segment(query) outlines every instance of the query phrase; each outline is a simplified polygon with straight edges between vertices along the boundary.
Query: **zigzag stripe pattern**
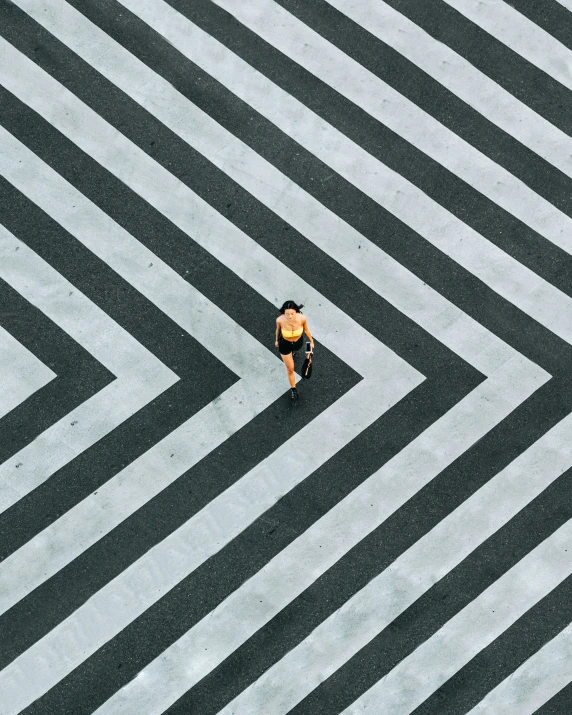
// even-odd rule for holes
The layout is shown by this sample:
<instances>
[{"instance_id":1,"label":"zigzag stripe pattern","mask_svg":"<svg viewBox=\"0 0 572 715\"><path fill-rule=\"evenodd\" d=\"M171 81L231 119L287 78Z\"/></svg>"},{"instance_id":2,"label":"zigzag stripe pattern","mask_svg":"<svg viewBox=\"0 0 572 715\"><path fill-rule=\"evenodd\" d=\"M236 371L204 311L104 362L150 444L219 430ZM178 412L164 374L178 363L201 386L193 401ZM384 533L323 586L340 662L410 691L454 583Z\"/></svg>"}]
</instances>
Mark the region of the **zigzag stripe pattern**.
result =
<instances>
[{"instance_id":1,"label":"zigzag stripe pattern","mask_svg":"<svg viewBox=\"0 0 572 715\"><path fill-rule=\"evenodd\" d=\"M0 292L4 298L0 326L0 714L229 715L569 713L572 708L572 409L571 111L567 4L548 0L542 15L524 1L400 0L97 0L13 0L0 8ZM305 304L316 345L314 377L300 386L300 404L289 405L285 368L274 346L274 317L289 296Z\"/></svg>"},{"instance_id":2,"label":"zigzag stripe pattern","mask_svg":"<svg viewBox=\"0 0 572 715\"><path fill-rule=\"evenodd\" d=\"M0 417L3 417L55 378L56 374L37 358L5 329L0 328Z\"/></svg>"}]
</instances>

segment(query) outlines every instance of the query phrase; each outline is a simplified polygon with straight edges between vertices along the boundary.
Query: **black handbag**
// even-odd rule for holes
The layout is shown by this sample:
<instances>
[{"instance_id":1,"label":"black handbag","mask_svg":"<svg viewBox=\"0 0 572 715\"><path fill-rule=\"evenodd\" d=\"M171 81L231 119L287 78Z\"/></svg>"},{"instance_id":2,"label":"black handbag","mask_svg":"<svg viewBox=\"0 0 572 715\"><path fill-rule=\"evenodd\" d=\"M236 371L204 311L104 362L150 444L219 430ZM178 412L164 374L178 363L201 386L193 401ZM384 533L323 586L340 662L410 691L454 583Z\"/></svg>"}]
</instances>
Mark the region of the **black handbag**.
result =
<instances>
[{"instance_id":1,"label":"black handbag","mask_svg":"<svg viewBox=\"0 0 572 715\"><path fill-rule=\"evenodd\" d=\"M304 361L301 372L301 377L304 379L310 379L312 372L312 363L313 353L308 353Z\"/></svg>"}]
</instances>

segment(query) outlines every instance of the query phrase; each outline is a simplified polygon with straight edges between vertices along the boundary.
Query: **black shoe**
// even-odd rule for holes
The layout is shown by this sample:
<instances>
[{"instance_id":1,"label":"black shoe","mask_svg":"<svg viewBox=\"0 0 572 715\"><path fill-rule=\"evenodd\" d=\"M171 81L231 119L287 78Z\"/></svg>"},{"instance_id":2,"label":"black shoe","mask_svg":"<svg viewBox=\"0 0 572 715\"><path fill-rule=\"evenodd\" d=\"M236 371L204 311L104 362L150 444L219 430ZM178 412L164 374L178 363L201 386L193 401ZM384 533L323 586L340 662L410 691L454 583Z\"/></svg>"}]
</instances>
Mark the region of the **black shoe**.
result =
<instances>
[{"instance_id":1,"label":"black shoe","mask_svg":"<svg viewBox=\"0 0 572 715\"><path fill-rule=\"evenodd\" d=\"M297 403L297 402L299 398L298 392L296 387L292 388L291 389L291 399L292 403Z\"/></svg>"}]
</instances>

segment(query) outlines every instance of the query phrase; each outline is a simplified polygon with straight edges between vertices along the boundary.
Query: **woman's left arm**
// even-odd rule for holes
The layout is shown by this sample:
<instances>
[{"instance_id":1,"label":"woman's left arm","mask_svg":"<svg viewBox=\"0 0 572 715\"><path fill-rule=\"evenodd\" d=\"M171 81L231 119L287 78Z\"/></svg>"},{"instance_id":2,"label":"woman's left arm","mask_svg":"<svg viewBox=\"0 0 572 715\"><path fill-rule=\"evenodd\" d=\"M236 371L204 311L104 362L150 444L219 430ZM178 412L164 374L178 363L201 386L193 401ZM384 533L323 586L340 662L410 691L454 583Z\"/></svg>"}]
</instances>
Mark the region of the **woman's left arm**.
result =
<instances>
[{"instance_id":1,"label":"woman's left arm","mask_svg":"<svg viewBox=\"0 0 572 715\"><path fill-rule=\"evenodd\" d=\"M305 317L304 321L303 326L304 331L308 338L310 342L310 346L312 351L314 348L314 343L313 338L307 323L307 319Z\"/></svg>"}]
</instances>

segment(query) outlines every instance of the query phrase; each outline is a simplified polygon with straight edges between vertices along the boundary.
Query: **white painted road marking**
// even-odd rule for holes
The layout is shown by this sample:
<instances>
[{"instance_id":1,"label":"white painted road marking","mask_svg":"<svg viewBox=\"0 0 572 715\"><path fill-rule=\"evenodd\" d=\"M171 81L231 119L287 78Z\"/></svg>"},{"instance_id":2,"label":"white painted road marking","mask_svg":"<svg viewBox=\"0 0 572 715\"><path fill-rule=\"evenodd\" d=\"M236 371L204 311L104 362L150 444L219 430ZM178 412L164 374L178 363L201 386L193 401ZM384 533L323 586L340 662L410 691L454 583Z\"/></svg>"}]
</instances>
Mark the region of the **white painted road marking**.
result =
<instances>
[{"instance_id":1,"label":"white painted road marking","mask_svg":"<svg viewBox=\"0 0 572 715\"><path fill-rule=\"evenodd\" d=\"M563 172L572 177L572 138L519 100L445 44L435 39L412 21L381 0L327 0L330 4L388 45L392 47L500 128ZM530 208L529 225L534 227L535 219L532 213L537 208L536 204L521 207L521 211Z\"/></svg>"},{"instance_id":2,"label":"white painted road marking","mask_svg":"<svg viewBox=\"0 0 572 715\"><path fill-rule=\"evenodd\" d=\"M0 326L0 419L56 377L55 373L6 330Z\"/></svg>"},{"instance_id":3,"label":"white painted road marking","mask_svg":"<svg viewBox=\"0 0 572 715\"><path fill-rule=\"evenodd\" d=\"M564 629L485 696L467 715L516 715L531 715L571 682L572 644L572 623Z\"/></svg>"},{"instance_id":4,"label":"white painted road marking","mask_svg":"<svg viewBox=\"0 0 572 715\"><path fill-rule=\"evenodd\" d=\"M448 4L512 50L533 64L569 89L572 89L572 51L554 37L502 0L488 0L484 2L476 2L472 0L443 0Z\"/></svg>"},{"instance_id":5,"label":"white painted road marking","mask_svg":"<svg viewBox=\"0 0 572 715\"><path fill-rule=\"evenodd\" d=\"M131 335L124 330L66 279L6 229L0 225L0 277L43 312L114 374L116 379L55 423L0 467L0 483L3 487L0 491L0 510L6 509L134 413L180 379ZM1 161L8 155L8 142L3 142ZM0 127L0 138L8 134Z\"/></svg>"}]
</instances>

